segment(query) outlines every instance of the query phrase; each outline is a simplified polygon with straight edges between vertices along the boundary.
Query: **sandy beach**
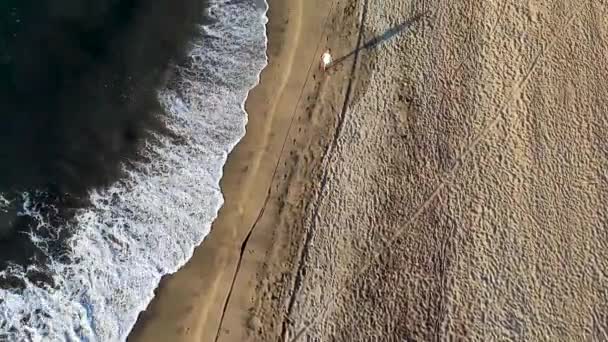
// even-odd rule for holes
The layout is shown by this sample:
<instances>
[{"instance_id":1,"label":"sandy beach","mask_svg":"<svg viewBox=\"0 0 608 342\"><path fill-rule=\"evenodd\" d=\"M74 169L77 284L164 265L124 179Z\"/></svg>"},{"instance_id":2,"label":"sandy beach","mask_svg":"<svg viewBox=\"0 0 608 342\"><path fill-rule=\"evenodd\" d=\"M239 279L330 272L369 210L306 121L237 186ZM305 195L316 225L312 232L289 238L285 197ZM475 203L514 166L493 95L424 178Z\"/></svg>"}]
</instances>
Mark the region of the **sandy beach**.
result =
<instances>
[{"instance_id":1,"label":"sandy beach","mask_svg":"<svg viewBox=\"0 0 608 342\"><path fill-rule=\"evenodd\" d=\"M212 230L185 268L161 281L156 297L131 334L130 341L286 341L593 340L608 340L608 156L607 25L608 1L583 2L530 0L517 2L366 0L271 0L269 15L269 64L245 105L250 116L246 136L229 157L221 185L226 199ZM339 62L325 75L316 67L319 55L328 46Z\"/></svg>"}]
</instances>

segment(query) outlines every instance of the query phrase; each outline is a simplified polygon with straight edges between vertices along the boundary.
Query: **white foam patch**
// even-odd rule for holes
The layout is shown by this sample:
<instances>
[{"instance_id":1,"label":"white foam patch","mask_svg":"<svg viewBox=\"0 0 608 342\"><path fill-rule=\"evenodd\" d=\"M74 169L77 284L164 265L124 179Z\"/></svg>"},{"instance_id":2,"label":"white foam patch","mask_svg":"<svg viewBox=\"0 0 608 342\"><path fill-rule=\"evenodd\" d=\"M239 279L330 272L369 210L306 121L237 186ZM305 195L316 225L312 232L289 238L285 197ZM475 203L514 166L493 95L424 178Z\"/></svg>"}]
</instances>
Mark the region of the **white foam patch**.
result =
<instances>
[{"instance_id":1,"label":"white foam patch","mask_svg":"<svg viewBox=\"0 0 608 342\"><path fill-rule=\"evenodd\" d=\"M180 80L178 89L161 92L160 97L169 113L168 125L186 141L177 144L160 136L161 144L147 146L146 150L153 162L140 165L136 171L129 172L129 178L107 190L91 193L93 208L80 211L76 216L77 228L71 243L75 264L50 263L59 289L40 288L28 282L26 290L17 292L0 290L0 335L12 341L116 341L125 340L137 317L153 297L153 292L162 276L175 271L191 257L194 249L207 234L223 201L219 186L223 166L229 153L245 133L246 116L244 104L248 91L259 82L259 74L267 62L265 29L267 4L249 0L213 0L209 11L217 21L200 29L208 36L197 42L191 54L192 67L179 70ZM13 268L10 273L23 274L24 270Z\"/></svg>"}]
</instances>

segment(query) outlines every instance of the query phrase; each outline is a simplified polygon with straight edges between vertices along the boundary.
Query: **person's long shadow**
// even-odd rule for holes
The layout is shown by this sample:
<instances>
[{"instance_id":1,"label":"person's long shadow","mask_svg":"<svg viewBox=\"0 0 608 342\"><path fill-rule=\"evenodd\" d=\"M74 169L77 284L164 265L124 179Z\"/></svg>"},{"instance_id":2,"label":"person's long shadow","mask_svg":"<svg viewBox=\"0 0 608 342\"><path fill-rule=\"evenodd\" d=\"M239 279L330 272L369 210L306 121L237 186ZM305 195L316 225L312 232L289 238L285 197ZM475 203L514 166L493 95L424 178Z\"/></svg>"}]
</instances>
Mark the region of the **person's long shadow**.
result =
<instances>
[{"instance_id":1,"label":"person's long shadow","mask_svg":"<svg viewBox=\"0 0 608 342\"><path fill-rule=\"evenodd\" d=\"M375 37L368 41L360 47L341 57L335 60L328 68L332 68L362 50L374 48L380 44L387 41L400 33L422 19L426 14L426 12L417 14L400 24L386 31L382 34Z\"/></svg>"}]
</instances>

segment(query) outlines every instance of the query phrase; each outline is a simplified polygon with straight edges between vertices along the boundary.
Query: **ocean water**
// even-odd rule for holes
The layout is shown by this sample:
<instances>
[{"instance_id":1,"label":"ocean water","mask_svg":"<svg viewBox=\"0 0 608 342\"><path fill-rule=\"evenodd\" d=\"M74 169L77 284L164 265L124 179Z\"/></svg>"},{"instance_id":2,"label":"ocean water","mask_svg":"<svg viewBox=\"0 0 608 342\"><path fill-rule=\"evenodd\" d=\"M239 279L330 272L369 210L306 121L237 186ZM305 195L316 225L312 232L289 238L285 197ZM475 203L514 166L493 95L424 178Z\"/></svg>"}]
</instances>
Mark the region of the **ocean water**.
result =
<instances>
[{"instance_id":1,"label":"ocean water","mask_svg":"<svg viewBox=\"0 0 608 342\"><path fill-rule=\"evenodd\" d=\"M0 290L0 341L124 341L139 315L153 297L153 292L162 276L175 271L186 262L207 234L223 201L219 183L227 156L244 134L247 117L243 105L249 91L259 80L259 74L267 63L265 31L267 4L264 0L211 0L209 10L210 23L200 27L201 33L189 55L189 61L177 70L177 81L158 95L168 114L165 124L182 138L178 142L159 135L159 143L147 143L143 153L151 160L126 171L129 177L108 188L90 193L92 206L78 211L71 227L54 227L74 231L69 240L71 252L69 262L51 257L47 265L55 283L54 287L35 285L25 276L25 272L35 270L36 265L27 270L16 266L1 272L21 279L26 285L24 290ZM50 224L25 193L21 215L37 216L40 227ZM53 237L41 237L34 233L30 237L43 251Z\"/></svg>"}]
</instances>

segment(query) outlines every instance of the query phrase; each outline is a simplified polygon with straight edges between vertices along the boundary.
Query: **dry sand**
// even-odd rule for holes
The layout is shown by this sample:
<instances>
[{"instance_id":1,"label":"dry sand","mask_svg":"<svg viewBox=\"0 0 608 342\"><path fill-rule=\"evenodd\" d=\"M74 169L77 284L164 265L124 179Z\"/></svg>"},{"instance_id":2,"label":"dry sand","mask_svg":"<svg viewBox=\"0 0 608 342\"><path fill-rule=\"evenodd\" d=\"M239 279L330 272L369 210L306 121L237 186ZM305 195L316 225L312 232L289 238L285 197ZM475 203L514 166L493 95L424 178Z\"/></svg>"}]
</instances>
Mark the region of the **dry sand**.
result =
<instances>
[{"instance_id":1,"label":"dry sand","mask_svg":"<svg viewBox=\"0 0 608 342\"><path fill-rule=\"evenodd\" d=\"M534 340L608 340L608 88L607 1L528 1L276 0L270 3L270 65L247 103L251 119L247 135L230 158L222 185L227 199L211 235L184 269L163 282L157 297L135 331L133 341L254 341L298 340L337 341ZM326 76L315 70L306 74L319 40L331 47L336 56L349 56ZM370 45L356 53L349 53L370 41ZM328 27L322 25L330 8Z\"/></svg>"}]
</instances>

